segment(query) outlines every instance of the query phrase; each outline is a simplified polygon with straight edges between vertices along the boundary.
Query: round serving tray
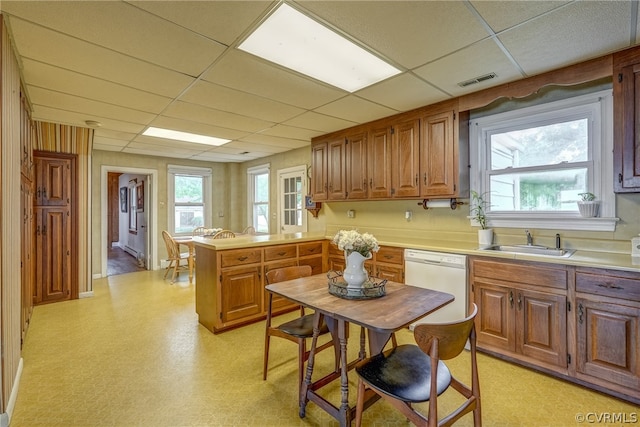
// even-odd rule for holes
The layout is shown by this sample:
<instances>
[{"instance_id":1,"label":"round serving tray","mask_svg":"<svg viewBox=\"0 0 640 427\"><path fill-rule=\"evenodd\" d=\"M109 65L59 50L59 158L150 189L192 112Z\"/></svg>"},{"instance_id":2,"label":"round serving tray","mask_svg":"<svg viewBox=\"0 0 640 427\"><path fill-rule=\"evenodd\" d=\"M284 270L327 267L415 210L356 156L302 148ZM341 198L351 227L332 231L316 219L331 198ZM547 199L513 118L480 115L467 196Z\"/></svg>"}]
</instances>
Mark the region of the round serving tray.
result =
<instances>
[{"instance_id":1,"label":"round serving tray","mask_svg":"<svg viewBox=\"0 0 640 427\"><path fill-rule=\"evenodd\" d=\"M336 271L330 271L327 273L328 281L328 289L330 294L345 299L369 299L378 298L384 296L386 292L385 287L387 280L374 277L369 277L362 287L358 288L348 287L342 276L342 272Z\"/></svg>"}]
</instances>

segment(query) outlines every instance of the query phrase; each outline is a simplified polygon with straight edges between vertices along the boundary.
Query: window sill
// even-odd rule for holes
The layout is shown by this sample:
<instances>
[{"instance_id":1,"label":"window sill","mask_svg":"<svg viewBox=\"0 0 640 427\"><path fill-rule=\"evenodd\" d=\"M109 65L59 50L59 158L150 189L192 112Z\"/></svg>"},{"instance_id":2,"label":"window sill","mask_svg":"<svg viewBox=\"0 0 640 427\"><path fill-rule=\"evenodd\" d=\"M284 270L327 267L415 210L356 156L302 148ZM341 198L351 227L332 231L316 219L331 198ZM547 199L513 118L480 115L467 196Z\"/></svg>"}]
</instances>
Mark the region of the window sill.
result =
<instances>
[{"instance_id":1,"label":"window sill","mask_svg":"<svg viewBox=\"0 0 640 427\"><path fill-rule=\"evenodd\" d=\"M613 217L599 217L587 218L574 214L558 216L551 216L548 214L539 213L537 214L523 214L517 218L512 216L494 215L487 216L487 227L518 228L533 228L586 231L615 231L617 222L621 219ZM471 226L478 226L477 222L471 219Z\"/></svg>"}]
</instances>

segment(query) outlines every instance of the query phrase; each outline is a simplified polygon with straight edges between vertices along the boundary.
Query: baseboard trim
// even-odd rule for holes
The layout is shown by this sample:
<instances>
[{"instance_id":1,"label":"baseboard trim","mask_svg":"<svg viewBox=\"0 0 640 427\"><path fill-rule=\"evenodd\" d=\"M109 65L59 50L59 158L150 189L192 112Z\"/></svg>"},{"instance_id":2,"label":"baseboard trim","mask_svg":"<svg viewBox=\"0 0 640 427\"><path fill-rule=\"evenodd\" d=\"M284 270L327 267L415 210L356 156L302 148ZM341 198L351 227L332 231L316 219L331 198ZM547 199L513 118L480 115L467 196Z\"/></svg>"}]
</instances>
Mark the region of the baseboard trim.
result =
<instances>
[{"instance_id":1,"label":"baseboard trim","mask_svg":"<svg viewBox=\"0 0 640 427\"><path fill-rule=\"evenodd\" d=\"M12 414L14 410L20 383L21 376L23 369L23 358L20 359L16 375L7 405L7 412L0 414L0 427L8 427L10 424Z\"/></svg>"},{"instance_id":2,"label":"baseboard trim","mask_svg":"<svg viewBox=\"0 0 640 427\"><path fill-rule=\"evenodd\" d=\"M90 298L94 296L94 292L92 291L86 291L88 292L83 292L79 293L79 299L86 298Z\"/></svg>"}]
</instances>

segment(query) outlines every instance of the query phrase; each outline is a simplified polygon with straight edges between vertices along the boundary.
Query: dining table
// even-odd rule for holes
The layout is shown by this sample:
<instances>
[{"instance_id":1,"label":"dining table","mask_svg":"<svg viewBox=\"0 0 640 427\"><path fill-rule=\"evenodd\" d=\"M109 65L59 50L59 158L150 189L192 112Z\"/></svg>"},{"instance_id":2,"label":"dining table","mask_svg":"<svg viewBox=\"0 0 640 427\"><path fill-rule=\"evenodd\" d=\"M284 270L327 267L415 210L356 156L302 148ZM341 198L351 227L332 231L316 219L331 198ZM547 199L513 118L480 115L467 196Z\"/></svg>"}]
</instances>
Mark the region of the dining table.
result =
<instances>
[{"instance_id":1,"label":"dining table","mask_svg":"<svg viewBox=\"0 0 640 427\"><path fill-rule=\"evenodd\" d=\"M454 300L454 296L449 293L388 281L384 285L384 295L374 298L364 298L342 297L329 292L329 283L332 279L326 273L312 276L267 285L266 290L314 310L314 332L304 382L300 388L299 403L299 416L304 419L306 412L306 406L309 401L313 402L339 421L340 426L348 426L355 417L355 407L349 406L349 390L348 373L358 362L366 357L365 338L362 332L360 340L360 350L356 360L347 361L348 328L350 323L361 326L367 335L369 355L373 355L381 353L395 331L408 327L412 323L449 303ZM330 329L334 342L339 342L340 348L339 369L312 382L316 346L323 318ZM334 404L318 393L319 389L340 378L341 400L339 404ZM365 409L380 397L369 391L365 397Z\"/></svg>"},{"instance_id":2,"label":"dining table","mask_svg":"<svg viewBox=\"0 0 640 427\"><path fill-rule=\"evenodd\" d=\"M193 278L193 274L195 267L195 247L194 242L192 237L184 237L174 237L175 242L179 245L185 245L188 249L188 257L187 259L189 275L189 282L191 285Z\"/></svg>"}]
</instances>

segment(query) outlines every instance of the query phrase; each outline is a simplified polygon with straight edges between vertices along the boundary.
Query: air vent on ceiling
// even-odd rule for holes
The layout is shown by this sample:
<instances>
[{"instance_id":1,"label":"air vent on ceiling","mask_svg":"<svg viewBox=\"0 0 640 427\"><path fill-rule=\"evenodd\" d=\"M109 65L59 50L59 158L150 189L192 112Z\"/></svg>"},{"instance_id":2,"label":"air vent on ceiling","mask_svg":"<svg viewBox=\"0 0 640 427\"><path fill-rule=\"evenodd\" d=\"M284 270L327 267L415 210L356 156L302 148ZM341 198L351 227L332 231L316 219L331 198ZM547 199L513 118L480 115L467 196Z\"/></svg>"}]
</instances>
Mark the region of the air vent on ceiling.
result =
<instances>
[{"instance_id":1,"label":"air vent on ceiling","mask_svg":"<svg viewBox=\"0 0 640 427\"><path fill-rule=\"evenodd\" d=\"M485 75L481 76L465 81L458 83L459 86L464 87L482 82L488 80L492 79L496 77L496 73L490 73Z\"/></svg>"}]
</instances>

